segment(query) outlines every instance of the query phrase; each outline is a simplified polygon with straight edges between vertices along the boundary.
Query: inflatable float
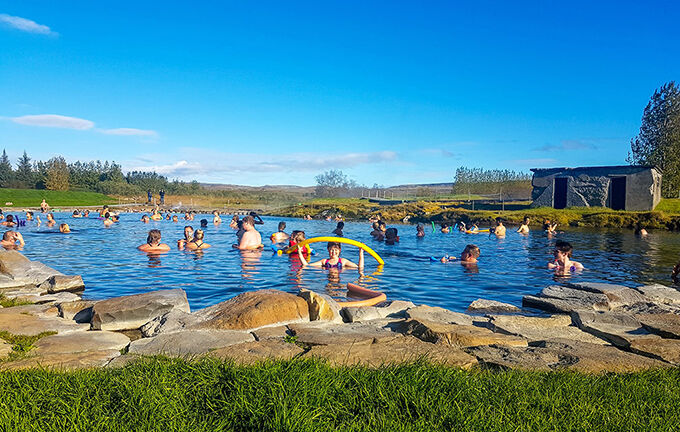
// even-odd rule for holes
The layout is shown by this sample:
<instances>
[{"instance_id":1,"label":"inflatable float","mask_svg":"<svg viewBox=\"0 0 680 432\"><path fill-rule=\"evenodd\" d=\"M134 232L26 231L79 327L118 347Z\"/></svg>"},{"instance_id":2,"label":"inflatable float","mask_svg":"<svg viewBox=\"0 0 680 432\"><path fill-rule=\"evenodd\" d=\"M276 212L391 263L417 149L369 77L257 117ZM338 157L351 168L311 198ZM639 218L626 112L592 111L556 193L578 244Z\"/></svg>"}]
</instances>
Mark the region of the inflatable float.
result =
<instances>
[{"instance_id":1,"label":"inflatable float","mask_svg":"<svg viewBox=\"0 0 680 432\"><path fill-rule=\"evenodd\" d=\"M489 233L490 231L490 229L482 229L474 231L470 230L466 230L465 233L468 234L486 233Z\"/></svg>"},{"instance_id":2,"label":"inflatable float","mask_svg":"<svg viewBox=\"0 0 680 432\"><path fill-rule=\"evenodd\" d=\"M348 295L359 297L367 297L363 300L341 302L337 303L342 307L359 307L372 306L386 300L386 295L382 293L365 288L353 283L347 283Z\"/></svg>"},{"instance_id":3,"label":"inflatable float","mask_svg":"<svg viewBox=\"0 0 680 432\"><path fill-rule=\"evenodd\" d=\"M298 246L303 247L309 244L319 242L337 242L352 245L363 249L377 261L379 265L384 265L384 260L374 251L368 246L361 242L350 239L339 237L323 236L321 237L316 237L304 240L298 243L293 246L278 250L276 254L281 255L284 253L289 254L295 252Z\"/></svg>"}]
</instances>

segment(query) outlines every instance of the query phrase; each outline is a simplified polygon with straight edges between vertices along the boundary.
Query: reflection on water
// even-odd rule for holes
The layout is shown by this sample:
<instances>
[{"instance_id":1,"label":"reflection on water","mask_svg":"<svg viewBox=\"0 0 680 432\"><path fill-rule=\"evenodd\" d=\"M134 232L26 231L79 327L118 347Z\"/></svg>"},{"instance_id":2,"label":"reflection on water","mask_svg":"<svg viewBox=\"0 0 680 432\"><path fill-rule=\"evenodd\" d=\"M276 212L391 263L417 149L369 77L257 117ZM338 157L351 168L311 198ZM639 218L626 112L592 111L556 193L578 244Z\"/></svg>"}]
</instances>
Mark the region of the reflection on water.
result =
<instances>
[{"instance_id":1,"label":"reflection on water","mask_svg":"<svg viewBox=\"0 0 680 432\"><path fill-rule=\"evenodd\" d=\"M178 288L185 289L193 309L217 303L247 290L270 288L294 292L304 288L344 298L346 283L358 281L365 286L386 292L388 299L402 299L463 311L471 301L481 297L520 305L522 296L536 293L548 285L568 280L609 282L632 286L652 282L669 283L669 275L680 254L680 234L658 231L643 239L635 237L631 231L618 231L568 228L565 232L549 238L541 231L523 235L508 231L506 238L500 239L484 234L468 235L457 232L447 234L427 232L425 238L417 238L414 226L396 225L402 242L389 246L371 239L369 223L346 223L344 236L365 242L384 258L387 263L382 268L367 254L364 276L353 269L338 270L302 269L296 255L277 256L268 250L242 252L232 249L236 234L227 224L209 225L205 232L205 240L214 246L210 249L195 251L172 250L161 255L145 255L136 250L137 245L144 243L149 229L161 229L164 242L172 246L183 236L184 225L199 226L198 220L210 217L202 214L194 222L182 223L159 221L142 224L138 214L121 216L121 222L106 230L97 219L72 219L66 214L56 214L57 223L67 222L74 231L69 235L59 234L57 227L37 227L33 221L20 229L26 241L23 253L67 274L82 274L87 287L85 297L96 299L138 293L143 290ZM546 267L558 239L570 241L574 247L574 259L584 264L585 270L560 277ZM265 226L257 226L266 242L280 220L287 221L288 230L303 229L309 237L331 234L337 223L283 218L264 218ZM482 248L479 262L476 266L430 262L430 257L438 258L446 254L457 256L471 242ZM358 253L355 247L343 247L342 256L357 263ZM326 244L316 244L316 259L327 258Z\"/></svg>"}]
</instances>

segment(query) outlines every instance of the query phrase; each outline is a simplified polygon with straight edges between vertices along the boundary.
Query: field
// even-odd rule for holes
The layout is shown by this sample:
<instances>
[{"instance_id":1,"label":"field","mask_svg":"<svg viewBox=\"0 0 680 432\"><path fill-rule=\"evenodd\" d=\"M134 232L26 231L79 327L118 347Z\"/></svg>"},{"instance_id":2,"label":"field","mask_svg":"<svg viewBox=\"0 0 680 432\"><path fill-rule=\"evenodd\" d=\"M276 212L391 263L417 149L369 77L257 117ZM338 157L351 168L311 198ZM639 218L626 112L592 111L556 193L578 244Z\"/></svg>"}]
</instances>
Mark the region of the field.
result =
<instances>
[{"instance_id":1,"label":"field","mask_svg":"<svg viewBox=\"0 0 680 432\"><path fill-rule=\"evenodd\" d=\"M680 420L680 370L672 369L636 374L609 374L600 376L559 372L466 371L420 363L376 369L331 367L319 361L300 361L265 363L252 366L236 366L216 360L189 362L182 360L150 359L143 363L130 365L123 369L100 369L63 373L40 370L0 373L0 430L7 431L302 431L589 431L675 430Z\"/></svg>"},{"instance_id":2,"label":"field","mask_svg":"<svg viewBox=\"0 0 680 432\"><path fill-rule=\"evenodd\" d=\"M14 208L39 207L43 198L52 208L64 206L76 207L79 206L97 206L105 204L115 204L119 202L115 199L103 194L92 192L68 191L35 190L31 189L16 189L0 188L0 207L5 209ZM9 201L13 205L6 205Z\"/></svg>"}]
</instances>

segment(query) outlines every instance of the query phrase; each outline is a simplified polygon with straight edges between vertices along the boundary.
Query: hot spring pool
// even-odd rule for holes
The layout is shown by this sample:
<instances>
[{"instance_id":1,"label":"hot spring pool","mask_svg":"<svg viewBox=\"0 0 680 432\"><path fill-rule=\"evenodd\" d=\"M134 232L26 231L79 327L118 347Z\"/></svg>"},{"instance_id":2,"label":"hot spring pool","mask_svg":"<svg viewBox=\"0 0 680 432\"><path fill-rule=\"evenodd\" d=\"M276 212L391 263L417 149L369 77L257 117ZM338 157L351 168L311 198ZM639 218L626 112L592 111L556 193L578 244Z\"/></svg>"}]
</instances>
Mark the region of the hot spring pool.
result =
<instances>
[{"instance_id":1,"label":"hot spring pool","mask_svg":"<svg viewBox=\"0 0 680 432\"><path fill-rule=\"evenodd\" d=\"M20 229L26 241L23 253L31 259L38 260L66 274L81 274L86 284L84 299L102 299L157 289L183 288L187 293L192 309L202 308L230 298L245 291L270 288L293 292L305 288L339 297L345 297L344 284L360 279L357 270L345 270L336 278L326 271L308 268L301 271L296 260L273 254L269 248L269 235L275 231L279 221L286 221L288 234L295 229L305 230L307 237L330 235L337 223L284 218L264 217L265 224L257 226L267 247L263 252L242 254L231 247L236 238L235 231L228 226L229 217L218 227L209 222L205 238L213 247L201 253L177 251L176 240L182 237L183 227L188 224L198 229L200 218L213 219L208 215L198 215L194 221L140 223L141 214L122 214L120 223L106 229L97 218L74 219L65 213L55 213L57 224L53 229L30 222ZM505 240L486 235L444 234L427 229L425 238L417 239L414 225L388 225L398 228L401 241L393 247L371 239L369 223L348 222L345 226L344 236L366 243L382 256L386 263L382 271L377 271L377 263L367 254L362 285L385 292L390 300L400 299L462 311L476 298L485 298L521 305L522 295L537 293L547 285L562 282L546 266L556 239L563 239L575 246L574 259L583 263L587 269L571 276L571 280L609 282L630 286L653 282L669 283L669 274L680 253L680 234L661 231L652 232L647 239L636 238L632 232L569 228L551 240L543 232L535 231L524 237L509 229ZM481 249L479 264L474 271L459 264L430 262L429 257L460 253L467 243L477 244ZM170 253L150 257L135 248L146 241L147 231L153 228L161 229L164 243L172 247ZM342 256L357 263L358 249L344 245ZM59 234L58 224L62 222L70 223L73 233ZM316 243L317 259L328 257L323 243Z\"/></svg>"}]
</instances>

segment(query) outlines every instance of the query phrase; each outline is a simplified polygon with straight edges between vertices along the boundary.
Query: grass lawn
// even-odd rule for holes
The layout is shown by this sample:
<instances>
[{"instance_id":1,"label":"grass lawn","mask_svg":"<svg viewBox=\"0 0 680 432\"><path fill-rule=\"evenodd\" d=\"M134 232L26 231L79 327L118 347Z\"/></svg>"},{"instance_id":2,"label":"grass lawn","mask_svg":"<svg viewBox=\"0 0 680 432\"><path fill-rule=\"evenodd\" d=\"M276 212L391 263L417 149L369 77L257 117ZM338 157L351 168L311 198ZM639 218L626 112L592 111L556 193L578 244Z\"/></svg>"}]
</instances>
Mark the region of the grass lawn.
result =
<instances>
[{"instance_id":1,"label":"grass lawn","mask_svg":"<svg viewBox=\"0 0 680 432\"><path fill-rule=\"evenodd\" d=\"M116 199L103 194L92 192L68 191L58 191L27 189L18 189L0 188L0 207L5 209L12 208L38 207L44 198L51 207L70 206L93 206L107 204L114 204L118 202ZM6 205L7 201L14 204L10 206Z\"/></svg>"},{"instance_id":2,"label":"grass lawn","mask_svg":"<svg viewBox=\"0 0 680 432\"><path fill-rule=\"evenodd\" d=\"M301 361L266 363L242 368L216 360L189 362L181 360L151 359L122 369L94 370L62 373L40 370L0 373L0 430L5 431L395 431L627 431L677 430L680 419L680 370L674 369L635 374L610 374L598 376L572 373L462 371L458 369L417 364L370 369L360 368L332 368L319 361Z\"/></svg>"}]
</instances>

